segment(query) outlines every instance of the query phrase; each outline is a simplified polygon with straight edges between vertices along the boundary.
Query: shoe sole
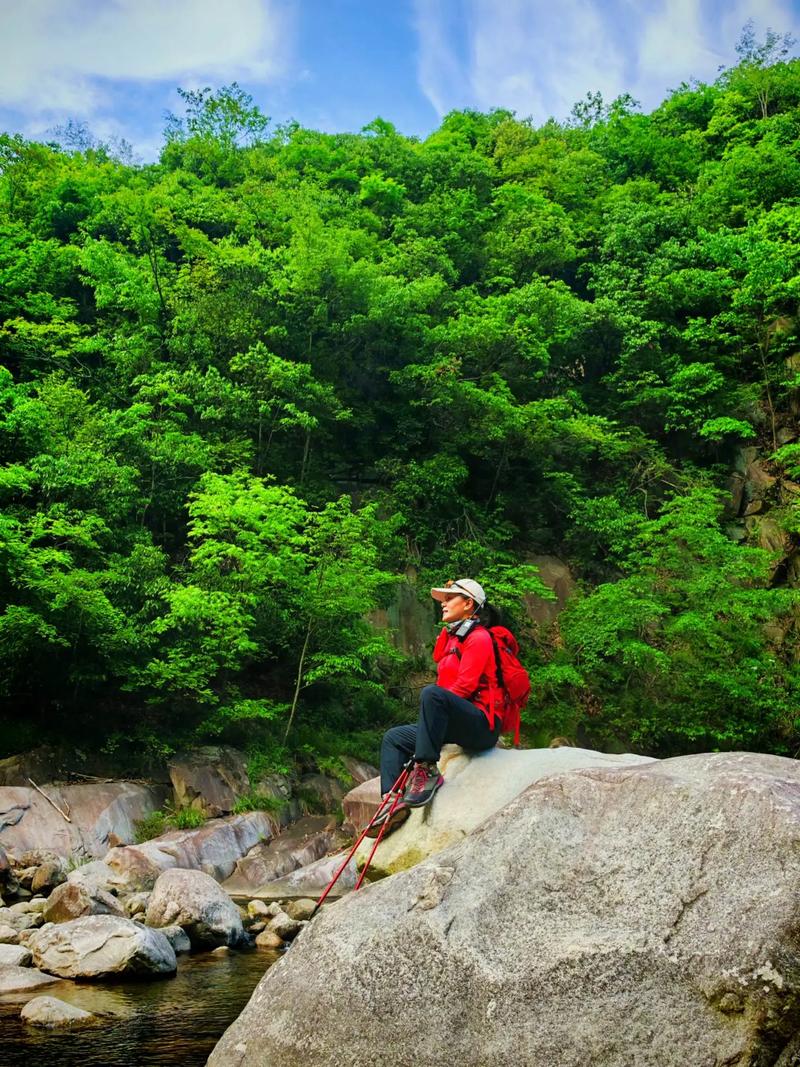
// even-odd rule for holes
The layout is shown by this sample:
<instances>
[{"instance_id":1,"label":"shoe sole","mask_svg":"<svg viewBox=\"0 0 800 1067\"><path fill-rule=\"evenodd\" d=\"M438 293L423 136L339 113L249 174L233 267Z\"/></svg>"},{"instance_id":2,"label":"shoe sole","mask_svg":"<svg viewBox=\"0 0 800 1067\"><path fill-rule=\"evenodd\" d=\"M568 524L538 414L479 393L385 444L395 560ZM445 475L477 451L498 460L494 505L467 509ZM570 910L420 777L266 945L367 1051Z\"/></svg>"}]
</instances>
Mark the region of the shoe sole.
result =
<instances>
[{"instance_id":1,"label":"shoe sole","mask_svg":"<svg viewBox=\"0 0 800 1067\"><path fill-rule=\"evenodd\" d=\"M406 821L410 814L410 808L404 804L404 806L396 809L387 819L374 825L368 829L365 836L369 838L376 838L385 824L384 837L395 830Z\"/></svg>"}]
</instances>

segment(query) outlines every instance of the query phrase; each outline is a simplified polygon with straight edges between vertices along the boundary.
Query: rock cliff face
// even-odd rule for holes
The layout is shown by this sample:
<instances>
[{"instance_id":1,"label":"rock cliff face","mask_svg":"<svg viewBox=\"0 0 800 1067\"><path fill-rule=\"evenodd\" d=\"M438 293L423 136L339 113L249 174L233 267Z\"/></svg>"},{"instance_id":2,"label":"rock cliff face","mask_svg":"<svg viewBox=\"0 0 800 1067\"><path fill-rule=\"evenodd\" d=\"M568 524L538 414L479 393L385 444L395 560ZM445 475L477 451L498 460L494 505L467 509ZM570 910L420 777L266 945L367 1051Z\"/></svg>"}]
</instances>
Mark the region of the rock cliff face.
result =
<instances>
[{"instance_id":1,"label":"rock cliff face","mask_svg":"<svg viewBox=\"0 0 800 1067\"><path fill-rule=\"evenodd\" d=\"M558 1067L773 1067L800 1024L800 768L794 760L752 754L714 754L608 769L586 768L539 780L461 842L413 868L351 895L319 915L262 981L244 1012L223 1037L209 1060L210 1067L288 1067L390 1063L440 1066L445 1045L448 1061L469 1067L497 1064Z\"/></svg>"}]
</instances>

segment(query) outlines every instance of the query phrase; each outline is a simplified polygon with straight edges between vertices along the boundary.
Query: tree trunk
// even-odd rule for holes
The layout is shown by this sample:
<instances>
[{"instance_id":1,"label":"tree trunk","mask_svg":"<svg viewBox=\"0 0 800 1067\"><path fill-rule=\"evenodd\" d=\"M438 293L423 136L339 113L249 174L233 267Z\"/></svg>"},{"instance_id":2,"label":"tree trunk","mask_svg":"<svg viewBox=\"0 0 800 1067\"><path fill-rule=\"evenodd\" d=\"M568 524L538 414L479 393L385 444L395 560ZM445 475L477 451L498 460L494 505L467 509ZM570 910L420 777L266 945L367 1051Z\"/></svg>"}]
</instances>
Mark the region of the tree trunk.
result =
<instances>
[{"instance_id":1,"label":"tree trunk","mask_svg":"<svg viewBox=\"0 0 800 1067\"><path fill-rule=\"evenodd\" d=\"M312 630L312 621L309 619L297 671L295 688L288 723L284 734L283 743L285 744L292 726L299 698L299 693L302 686L304 663L309 643Z\"/></svg>"}]
</instances>

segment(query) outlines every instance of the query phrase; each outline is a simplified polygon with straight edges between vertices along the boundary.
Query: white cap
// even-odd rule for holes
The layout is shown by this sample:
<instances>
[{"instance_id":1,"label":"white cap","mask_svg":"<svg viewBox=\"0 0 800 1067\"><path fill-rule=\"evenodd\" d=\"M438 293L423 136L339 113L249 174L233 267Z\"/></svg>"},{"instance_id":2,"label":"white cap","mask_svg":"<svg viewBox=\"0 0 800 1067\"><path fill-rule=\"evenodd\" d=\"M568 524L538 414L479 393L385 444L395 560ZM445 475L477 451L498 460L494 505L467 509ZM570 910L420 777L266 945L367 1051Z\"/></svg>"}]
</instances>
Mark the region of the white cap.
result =
<instances>
[{"instance_id":1,"label":"white cap","mask_svg":"<svg viewBox=\"0 0 800 1067\"><path fill-rule=\"evenodd\" d=\"M482 587L478 582L468 578L456 580L446 587L431 588L431 596L438 601L444 601L447 597L455 594L471 598L480 609L486 601L486 595Z\"/></svg>"}]
</instances>

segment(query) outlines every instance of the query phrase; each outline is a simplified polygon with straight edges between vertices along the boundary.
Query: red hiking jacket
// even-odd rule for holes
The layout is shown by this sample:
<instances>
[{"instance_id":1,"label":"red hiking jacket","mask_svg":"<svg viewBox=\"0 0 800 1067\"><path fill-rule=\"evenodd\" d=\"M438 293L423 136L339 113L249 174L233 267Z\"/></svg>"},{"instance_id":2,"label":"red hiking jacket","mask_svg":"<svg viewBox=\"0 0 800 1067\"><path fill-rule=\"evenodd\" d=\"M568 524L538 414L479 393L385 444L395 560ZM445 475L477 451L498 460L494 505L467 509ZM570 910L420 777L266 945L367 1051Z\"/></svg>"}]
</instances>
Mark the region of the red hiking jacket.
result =
<instances>
[{"instance_id":1,"label":"red hiking jacket","mask_svg":"<svg viewBox=\"0 0 800 1067\"><path fill-rule=\"evenodd\" d=\"M502 714L503 694L497 684L496 666L492 639L487 629L477 625L463 640L448 632L446 628L441 631L433 652L433 658L437 665L437 684L470 701L482 710L487 717L491 729L495 724L495 714Z\"/></svg>"}]
</instances>

